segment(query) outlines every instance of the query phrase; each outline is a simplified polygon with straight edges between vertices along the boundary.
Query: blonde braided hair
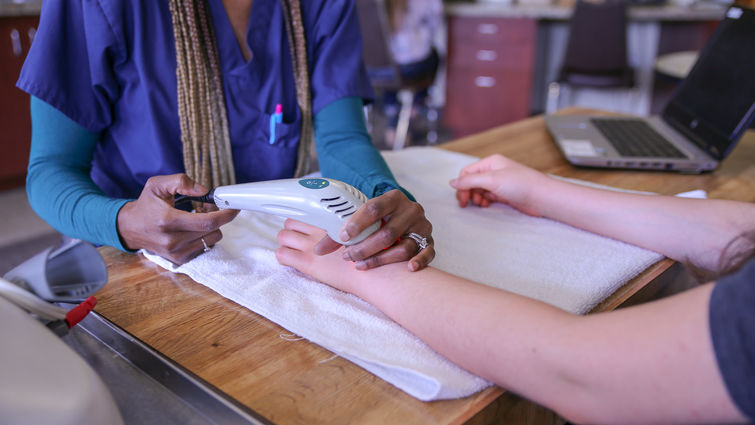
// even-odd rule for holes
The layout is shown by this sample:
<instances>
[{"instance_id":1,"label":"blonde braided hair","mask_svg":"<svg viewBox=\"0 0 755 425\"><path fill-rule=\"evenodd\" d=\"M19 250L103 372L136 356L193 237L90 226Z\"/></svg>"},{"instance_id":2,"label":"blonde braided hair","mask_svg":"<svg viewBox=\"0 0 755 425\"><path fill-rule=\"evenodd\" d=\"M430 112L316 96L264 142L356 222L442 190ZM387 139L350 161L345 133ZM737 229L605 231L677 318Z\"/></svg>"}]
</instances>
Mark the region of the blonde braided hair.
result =
<instances>
[{"instance_id":1,"label":"blonde braided hair","mask_svg":"<svg viewBox=\"0 0 755 425\"><path fill-rule=\"evenodd\" d=\"M236 183L231 149L228 120L224 97L217 42L206 0L170 0L176 55L177 97L184 165L187 175L207 188ZM302 127L295 175L300 176L309 172L309 164L314 157L311 100L306 44L299 0L281 0L295 74L297 101L302 113Z\"/></svg>"},{"instance_id":2,"label":"blonde braided hair","mask_svg":"<svg viewBox=\"0 0 755 425\"><path fill-rule=\"evenodd\" d=\"M225 107L217 46L214 31L208 19L207 5L205 1L185 0L170 0L176 51L177 96L184 164L187 174L193 179L208 188L235 183L235 175L231 153L227 113Z\"/></svg>"}]
</instances>

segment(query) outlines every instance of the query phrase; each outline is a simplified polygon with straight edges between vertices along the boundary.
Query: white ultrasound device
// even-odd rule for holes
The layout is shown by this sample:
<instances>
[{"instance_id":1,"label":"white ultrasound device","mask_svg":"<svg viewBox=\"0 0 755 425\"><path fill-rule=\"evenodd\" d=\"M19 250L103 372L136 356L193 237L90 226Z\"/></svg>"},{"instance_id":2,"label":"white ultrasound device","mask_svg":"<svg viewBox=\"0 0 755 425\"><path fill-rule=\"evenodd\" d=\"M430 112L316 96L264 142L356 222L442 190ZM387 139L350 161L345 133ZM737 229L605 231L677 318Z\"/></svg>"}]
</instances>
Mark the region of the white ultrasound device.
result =
<instances>
[{"instance_id":1,"label":"white ultrasound device","mask_svg":"<svg viewBox=\"0 0 755 425\"><path fill-rule=\"evenodd\" d=\"M349 184L337 180L322 178L293 178L240 184L216 187L208 197L221 209L238 209L262 212L295 219L325 230L333 241L346 245L359 243L380 228L380 222L375 222L358 235L344 242L340 237L340 233L349 217L355 213L368 199L364 194Z\"/></svg>"}]
</instances>

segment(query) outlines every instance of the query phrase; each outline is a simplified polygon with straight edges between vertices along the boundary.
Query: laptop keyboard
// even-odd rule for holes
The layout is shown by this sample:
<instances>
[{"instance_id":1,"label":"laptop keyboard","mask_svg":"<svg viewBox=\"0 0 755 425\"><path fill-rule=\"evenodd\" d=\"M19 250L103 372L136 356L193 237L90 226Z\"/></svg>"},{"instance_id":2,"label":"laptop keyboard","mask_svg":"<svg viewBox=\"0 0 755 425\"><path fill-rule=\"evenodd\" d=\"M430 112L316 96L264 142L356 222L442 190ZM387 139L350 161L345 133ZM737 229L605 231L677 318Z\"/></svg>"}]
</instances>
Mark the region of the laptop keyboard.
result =
<instances>
[{"instance_id":1,"label":"laptop keyboard","mask_svg":"<svg viewBox=\"0 0 755 425\"><path fill-rule=\"evenodd\" d=\"M667 140L642 120L632 119L608 119L594 118L590 120L622 156L629 157L654 157L685 158L685 156Z\"/></svg>"}]
</instances>

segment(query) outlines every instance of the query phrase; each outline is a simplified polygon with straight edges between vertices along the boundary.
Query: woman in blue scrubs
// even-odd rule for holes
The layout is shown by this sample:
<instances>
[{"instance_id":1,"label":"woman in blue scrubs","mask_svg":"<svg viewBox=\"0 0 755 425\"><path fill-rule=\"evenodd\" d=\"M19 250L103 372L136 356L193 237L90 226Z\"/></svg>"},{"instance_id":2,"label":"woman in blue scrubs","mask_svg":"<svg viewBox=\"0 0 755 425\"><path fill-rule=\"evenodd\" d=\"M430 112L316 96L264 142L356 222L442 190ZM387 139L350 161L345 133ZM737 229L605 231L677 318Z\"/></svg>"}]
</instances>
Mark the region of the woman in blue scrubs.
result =
<instances>
[{"instance_id":1,"label":"woman in blue scrubs","mask_svg":"<svg viewBox=\"0 0 755 425\"><path fill-rule=\"evenodd\" d=\"M64 234L128 250L146 249L179 264L200 254L222 238L219 228L237 214L227 210L193 214L174 208L175 194L198 196L217 185L294 177L307 173L315 150L322 175L351 183L371 198L346 224L342 238L354 237L374 221L384 219L384 227L362 243L349 247L345 256L362 269L407 260L409 270L423 269L434 257L430 225L421 206L398 184L367 136L362 111L363 100L373 95L361 59L361 41L354 1L314 0L303 2L296 0L46 0L43 5L39 30L17 85L32 96L33 135L27 182L29 199L36 212ZM334 251L339 245L326 237L315 249L320 255ZM424 250L416 240L424 238L429 242ZM419 237L414 239L398 237L412 233Z\"/></svg>"}]
</instances>

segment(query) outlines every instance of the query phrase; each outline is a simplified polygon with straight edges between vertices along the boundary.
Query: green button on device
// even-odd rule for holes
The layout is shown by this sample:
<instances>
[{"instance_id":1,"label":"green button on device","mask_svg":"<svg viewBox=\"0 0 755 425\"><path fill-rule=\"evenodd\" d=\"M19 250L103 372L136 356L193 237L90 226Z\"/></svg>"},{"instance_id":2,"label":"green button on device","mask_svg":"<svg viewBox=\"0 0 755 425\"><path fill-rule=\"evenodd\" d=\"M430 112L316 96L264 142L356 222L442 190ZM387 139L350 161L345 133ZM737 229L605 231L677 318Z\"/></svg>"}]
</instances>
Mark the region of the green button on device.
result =
<instances>
[{"instance_id":1,"label":"green button on device","mask_svg":"<svg viewBox=\"0 0 755 425\"><path fill-rule=\"evenodd\" d=\"M326 187L330 184L328 180L319 178L309 178L305 179L301 179L297 182L302 186L309 189L321 189Z\"/></svg>"}]
</instances>

